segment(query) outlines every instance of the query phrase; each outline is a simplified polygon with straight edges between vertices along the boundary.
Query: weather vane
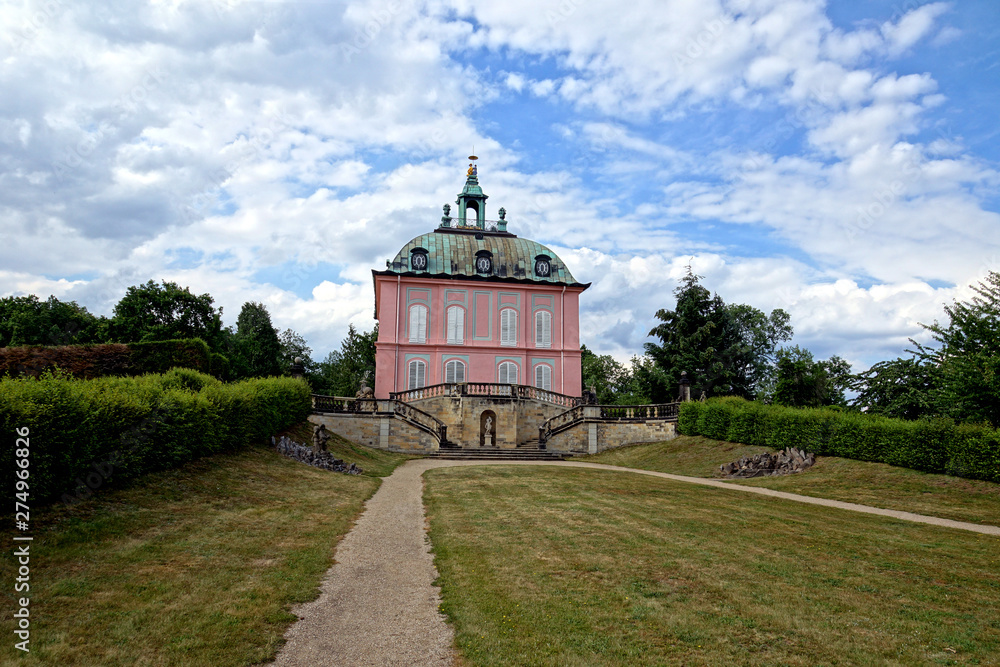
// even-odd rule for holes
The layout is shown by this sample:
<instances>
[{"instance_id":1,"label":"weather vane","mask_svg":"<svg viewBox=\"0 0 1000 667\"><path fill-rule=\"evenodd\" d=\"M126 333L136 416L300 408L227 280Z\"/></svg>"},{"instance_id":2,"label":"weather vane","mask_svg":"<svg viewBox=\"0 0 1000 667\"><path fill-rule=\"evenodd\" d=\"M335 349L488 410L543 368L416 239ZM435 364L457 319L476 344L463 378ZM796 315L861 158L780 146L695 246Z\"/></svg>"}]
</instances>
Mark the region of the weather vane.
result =
<instances>
[{"instance_id":1,"label":"weather vane","mask_svg":"<svg viewBox=\"0 0 1000 667\"><path fill-rule=\"evenodd\" d=\"M474 153L474 146L473 148L473 154L468 157L470 161L469 170L468 168L467 176L476 176L478 173L477 167L474 162L479 159Z\"/></svg>"}]
</instances>

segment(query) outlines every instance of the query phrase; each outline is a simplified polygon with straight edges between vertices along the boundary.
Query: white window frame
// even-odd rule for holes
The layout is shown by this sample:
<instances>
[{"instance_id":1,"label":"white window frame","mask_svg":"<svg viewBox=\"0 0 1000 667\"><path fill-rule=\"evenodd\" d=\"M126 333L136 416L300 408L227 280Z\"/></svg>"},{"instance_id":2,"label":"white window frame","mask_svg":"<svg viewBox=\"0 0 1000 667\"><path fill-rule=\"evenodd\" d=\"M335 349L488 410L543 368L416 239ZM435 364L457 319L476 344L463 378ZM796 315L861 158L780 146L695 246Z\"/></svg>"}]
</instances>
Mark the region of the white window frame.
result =
<instances>
[{"instance_id":1,"label":"white window frame","mask_svg":"<svg viewBox=\"0 0 1000 667\"><path fill-rule=\"evenodd\" d=\"M551 391L552 373L552 367L547 364L542 363L535 366L535 387L547 391Z\"/></svg>"},{"instance_id":2,"label":"white window frame","mask_svg":"<svg viewBox=\"0 0 1000 667\"><path fill-rule=\"evenodd\" d=\"M462 306L454 305L447 308L447 324L446 335L448 344L464 344L464 332L465 310Z\"/></svg>"},{"instance_id":3,"label":"white window frame","mask_svg":"<svg viewBox=\"0 0 1000 667\"><path fill-rule=\"evenodd\" d=\"M465 382L466 370L466 364L462 361L458 359L450 359L445 364L445 368L444 373L445 383L452 384L462 383ZM449 380L449 374L451 372L452 376ZM450 369L456 369L453 371Z\"/></svg>"},{"instance_id":4,"label":"white window frame","mask_svg":"<svg viewBox=\"0 0 1000 667\"><path fill-rule=\"evenodd\" d=\"M409 313L409 337L408 339L410 343L419 343L423 344L427 342L428 307L422 304L415 304L410 306Z\"/></svg>"},{"instance_id":5,"label":"white window frame","mask_svg":"<svg viewBox=\"0 0 1000 667\"><path fill-rule=\"evenodd\" d=\"M518 366L516 361L501 361L497 366L497 384L517 384L517 379L521 374L521 370ZM511 373L515 376L511 379Z\"/></svg>"},{"instance_id":6,"label":"white window frame","mask_svg":"<svg viewBox=\"0 0 1000 667\"><path fill-rule=\"evenodd\" d=\"M422 388L426 386L426 362L422 359L411 359L408 364L407 383L408 390L413 390Z\"/></svg>"},{"instance_id":7,"label":"white window frame","mask_svg":"<svg viewBox=\"0 0 1000 667\"><path fill-rule=\"evenodd\" d=\"M538 348L551 348L551 335L552 313L546 310L540 310L535 313L535 346Z\"/></svg>"},{"instance_id":8,"label":"white window frame","mask_svg":"<svg viewBox=\"0 0 1000 667\"><path fill-rule=\"evenodd\" d=\"M497 367L497 382L500 384L517 384L519 372L518 364L512 361L506 360L499 363ZM513 372L513 379L510 378L511 372Z\"/></svg>"},{"instance_id":9,"label":"white window frame","mask_svg":"<svg viewBox=\"0 0 1000 667\"><path fill-rule=\"evenodd\" d=\"M512 308L505 308L500 311L500 345L507 346L517 346L517 327L518 313L516 309Z\"/></svg>"}]
</instances>

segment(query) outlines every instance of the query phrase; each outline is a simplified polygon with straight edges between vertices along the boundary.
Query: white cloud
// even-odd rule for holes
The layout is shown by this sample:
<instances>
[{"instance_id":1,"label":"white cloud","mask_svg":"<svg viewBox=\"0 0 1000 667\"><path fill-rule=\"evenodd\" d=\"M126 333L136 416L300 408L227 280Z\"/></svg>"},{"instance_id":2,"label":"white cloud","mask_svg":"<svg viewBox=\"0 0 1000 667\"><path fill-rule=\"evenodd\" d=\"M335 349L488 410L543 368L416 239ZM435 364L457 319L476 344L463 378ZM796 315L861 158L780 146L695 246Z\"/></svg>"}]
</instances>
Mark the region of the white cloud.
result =
<instances>
[{"instance_id":1,"label":"white cloud","mask_svg":"<svg viewBox=\"0 0 1000 667\"><path fill-rule=\"evenodd\" d=\"M603 2L484 3L467 0L390 3L135 3L111 12L102 5L5 5L0 11L0 89L0 187L0 293L53 293L107 313L129 285L163 277L215 295L231 324L244 300L264 301L278 326L303 332L321 356L337 346L348 324L371 326L371 271L410 238L432 228L461 185L462 157L475 144L492 210L505 206L514 232L551 245L592 288L583 298L585 343L623 358L640 350L655 310L672 304L672 290L688 262L728 301L789 309L802 339L822 356L832 353L870 362L905 343L954 291L930 288L939 281L961 286L1000 253L994 238L999 215L984 203L1000 186L996 168L972 156L961 135L924 138L930 108L945 103L933 73L909 72L900 59L936 33L937 46L954 38L955 29L939 25L948 5L929 3L890 21L838 29L814 0L641 0L626 7ZM758 117L779 120L778 139L752 152L730 136L775 128L715 127L715 123L753 124ZM267 283L267 269L291 274ZM677 137L674 128L690 128L695 137Z\"/></svg>"},{"instance_id":2,"label":"white cloud","mask_svg":"<svg viewBox=\"0 0 1000 667\"><path fill-rule=\"evenodd\" d=\"M908 12L895 23L888 22L882 25L881 31L887 42L887 49L891 55L897 55L912 47L921 39L931 32L937 18L948 11L948 4L943 2L936 2L921 6Z\"/></svg>"}]
</instances>

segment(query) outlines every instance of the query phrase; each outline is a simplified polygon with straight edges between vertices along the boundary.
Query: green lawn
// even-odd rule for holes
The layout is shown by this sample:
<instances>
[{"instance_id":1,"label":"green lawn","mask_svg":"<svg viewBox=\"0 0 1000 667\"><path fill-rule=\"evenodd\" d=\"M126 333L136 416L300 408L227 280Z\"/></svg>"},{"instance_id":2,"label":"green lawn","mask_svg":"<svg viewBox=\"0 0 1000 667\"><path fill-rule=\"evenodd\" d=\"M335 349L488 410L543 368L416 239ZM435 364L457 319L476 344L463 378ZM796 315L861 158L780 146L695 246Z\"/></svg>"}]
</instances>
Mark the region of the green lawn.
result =
<instances>
[{"instance_id":1,"label":"green lawn","mask_svg":"<svg viewBox=\"0 0 1000 667\"><path fill-rule=\"evenodd\" d=\"M457 645L469 665L866 665L997 664L1000 642L1000 540L993 537L622 473L514 466L446 468L427 471L425 494L444 610L455 627Z\"/></svg>"},{"instance_id":2,"label":"green lawn","mask_svg":"<svg viewBox=\"0 0 1000 667\"><path fill-rule=\"evenodd\" d=\"M200 460L175 470L149 475L125 489L102 489L90 500L71 509L61 505L32 512L34 541L31 545L31 654L25 655L13 648L13 638L0 651L1 664L63 665L246 665L274 657L287 627L295 620L289 606L316 598L320 579L332 563L334 548L380 483L374 473L386 473L406 457L339 445L338 455L366 467L366 475L352 476L315 469L259 447ZM12 549L5 548L0 565L5 583L13 581ZM5 610L14 610L12 585L6 593ZM12 544L10 531L5 531L4 542Z\"/></svg>"},{"instance_id":3,"label":"green lawn","mask_svg":"<svg viewBox=\"0 0 1000 667\"><path fill-rule=\"evenodd\" d=\"M922 472L888 465L833 457L819 457L813 467L799 474L746 480L736 480L732 482L818 497L845 501L969 522L1000 525L1000 484ZM766 449L704 438L700 436L680 436L670 441L620 448L580 459L601 463L700 477L716 477L720 465Z\"/></svg>"}]
</instances>

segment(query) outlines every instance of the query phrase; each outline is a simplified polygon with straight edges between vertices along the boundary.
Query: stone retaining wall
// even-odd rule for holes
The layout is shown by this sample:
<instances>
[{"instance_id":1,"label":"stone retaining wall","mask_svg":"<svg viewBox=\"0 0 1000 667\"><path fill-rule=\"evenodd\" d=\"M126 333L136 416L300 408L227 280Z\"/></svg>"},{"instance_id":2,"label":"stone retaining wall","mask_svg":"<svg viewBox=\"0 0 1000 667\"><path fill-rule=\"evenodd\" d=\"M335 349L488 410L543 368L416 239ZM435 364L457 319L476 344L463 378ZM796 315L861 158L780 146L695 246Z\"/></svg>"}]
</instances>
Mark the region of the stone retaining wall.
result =
<instances>
[{"instance_id":1,"label":"stone retaining wall","mask_svg":"<svg viewBox=\"0 0 1000 667\"><path fill-rule=\"evenodd\" d=\"M462 447L479 447L483 412L490 411L496 416L491 429L493 436L492 446L501 449L512 449L537 442L539 426L552 417L565 412L566 408L531 399L469 396L437 396L409 402L412 406L432 415L446 425L448 440ZM546 448L552 451L574 454L587 454L634 443L663 441L676 437L676 423L662 420L634 421L602 420L599 406L587 406L584 420L549 438ZM409 453L436 451L440 447L437 438L388 412L381 413L316 413L309 419L315 424L325 423L328 430L354 442L376 448Z\"/></svg>"},{"instance_id":2,"label":"stone retaining wall","mask_svg":"<svg viewBox=\"0 0 1000 667\"><path fill-rule=\"evenodd\" d=\"M598 419L586 419L549 438L546 444L548 450L573 454L591 454L626 445L648 442L656 442L673 439L676 435L676 423L664 421L606 421Z\"/></svg>"},{"instance_id":3,"label":"stone retaining wall","mask_svg":"<svg viewBox=\"0 0 1000 667\"><path fill-rule=\"evenodd\" d=\"M406 453L418 453L438 450L438 438L391 414L313 413L308 420L315 425L325 424L327 430L353 442L375 448Z\"/></svg>"},{"instance_id":4,"label":"stone retaining wall","mask_svg":"<svg viewBox=\"0 0 1000 667\"><path fill-rule=\"evenodd\" d=\"M493 446L503 449L512 449L538 440L538 427L548 419L564 412L567 408L532 399L473 396L437 396L410 401L410 405L432 415L444 423L448 429L448 440L463 447L480 447L481 415L490 410L496 415L496 423L492 425Z\"/></svg>"}]
</instances>

